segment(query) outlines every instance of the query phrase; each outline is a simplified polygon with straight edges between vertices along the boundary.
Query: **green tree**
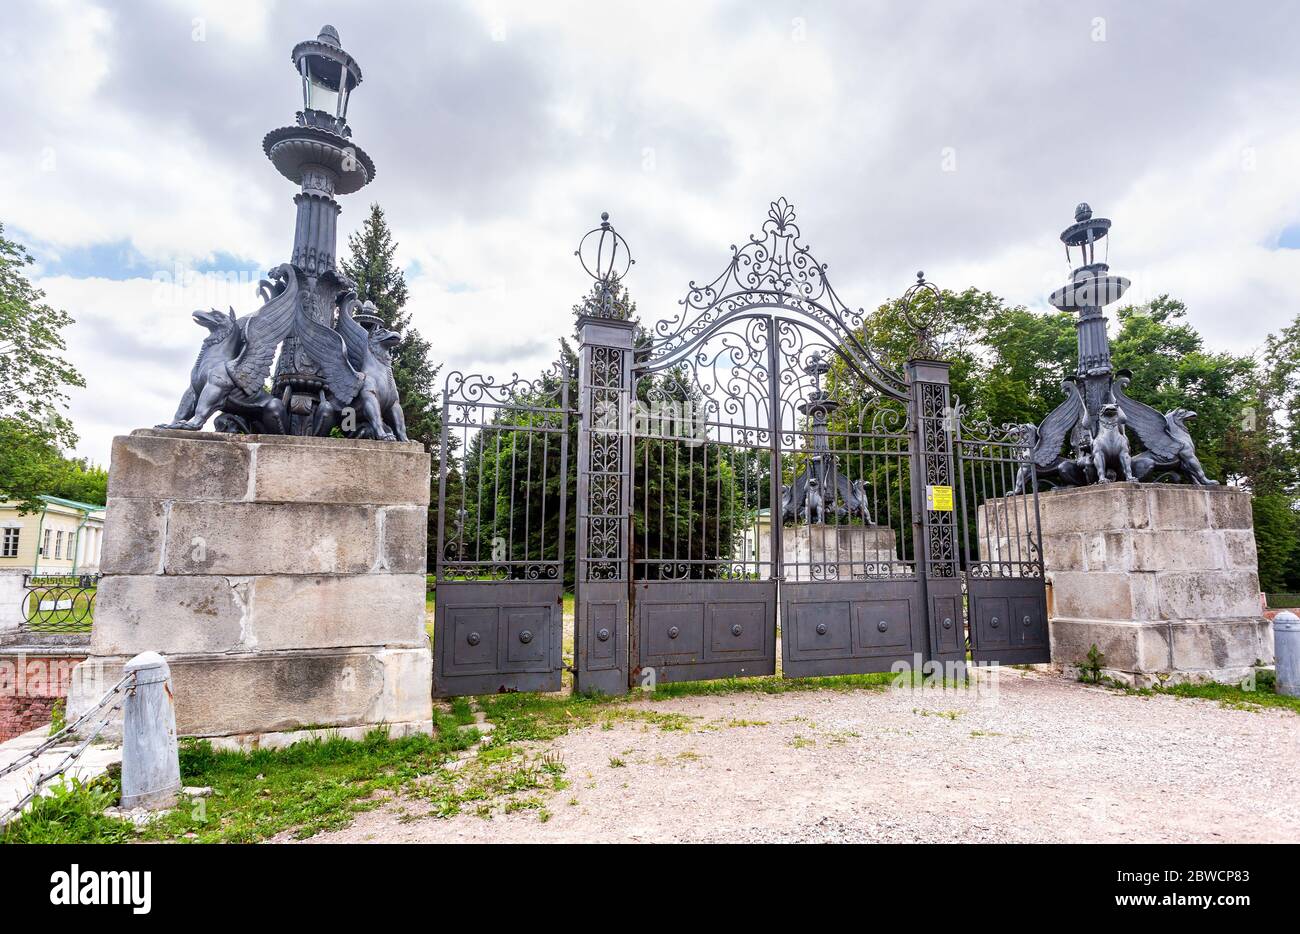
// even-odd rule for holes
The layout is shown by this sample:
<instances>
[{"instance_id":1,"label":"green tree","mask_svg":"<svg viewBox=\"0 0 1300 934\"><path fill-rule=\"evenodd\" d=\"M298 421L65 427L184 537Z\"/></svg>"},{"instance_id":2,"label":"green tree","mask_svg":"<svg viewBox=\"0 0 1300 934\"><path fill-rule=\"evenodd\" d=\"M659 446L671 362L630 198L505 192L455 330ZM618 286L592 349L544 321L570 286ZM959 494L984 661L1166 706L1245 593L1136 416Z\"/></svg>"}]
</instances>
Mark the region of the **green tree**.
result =
<instances>
[{"instance_id":1,"label":"green tree","mask_svg":"<svg viewBox=\"0 0 1300 934\"><path fill-rule=\"evenodd\" d=\"M430 344L411 323L411 313L406 307L409 295L403 271L396 263L397 244L381 207L373 203L360 231L348 236L349 257L341 262L342 272L357 283L359 299L374 303L389 328L402 334L402 339L393 356L393 369L410 438L422 442L431 453L436 452L440 431L440 417L435 380L441 367L429 361Z\"/></svg>"},{"instance_id":2,"label":"green tree","mask_svg":"<svg viewBox=\"0 0 1300 934\"><path fill-rule=\"evenodd\" d=\"M1256 494L1252 500L1252 508L1259 569L1260 588L1266 593L1293 592L1300 591L1300 581L1295 574L1297 557L1300 552L1300 521L1293 501L1285 495L1276 493Z\"/></svg>"},{"instance_id":3,"label":"green tree","mask_svg":"<svg viewBox=\"0 0 1300 934\"><path fill-rule=\"evenodd\" d=\"M1187 424L1197 448L1197 454L1210 476L1221 481L1246 476L1240 450L1232 447L1233 431L1250 408L1255 367L1252 357L1206 351L1201 335L1185 320L1186 305L1163 294L1144 306L1123 306L1117 311L1119 329L1111 344L1114 367L1132 369L1134 376L1129 391L1133 398L1146 403L1163 412L1179 407L1194 410L1198 416Z\"/></svg>"},{"instance_id":4,"label":"green tree","mask_svg":"<svg viewBox=\"0 0 1300 934\"><path fill-rule=\"evenodd\" d=\"M432 477L437 478L440 460L441 414L435 382L442 365L430 361L431 345L411 323L411 313L406 307L409 295L403 271L396 263L397 246L383 210L378 204L373 204L360 230L348 237L349 256L340 263L342 272L357 283L359 299L373 303L389 328L403 335L393 355L393 374L398 389L409 438L422 444L433 460ZM428 559L431 566L436 546L437 485L431 489Z\"/></svg>"},{"instance_id":5,"label":"green tree","mask_svg":"<svg viewBox=\"0 0 1300 934\"><path fill-rule=\"evenodd\" d=\"M59 449L74 446L77 438L67 414L66 388L85 386L82 376L63 357L66 347L61 331L73 321L68 314L45 303L45 292L33 286L24 271L34 260L22 245L6 238L0 224L0 500L17 500L27 509L38 508L37 495L49 492L56 479L68 470Z\"/></svg>"}]
</instances>

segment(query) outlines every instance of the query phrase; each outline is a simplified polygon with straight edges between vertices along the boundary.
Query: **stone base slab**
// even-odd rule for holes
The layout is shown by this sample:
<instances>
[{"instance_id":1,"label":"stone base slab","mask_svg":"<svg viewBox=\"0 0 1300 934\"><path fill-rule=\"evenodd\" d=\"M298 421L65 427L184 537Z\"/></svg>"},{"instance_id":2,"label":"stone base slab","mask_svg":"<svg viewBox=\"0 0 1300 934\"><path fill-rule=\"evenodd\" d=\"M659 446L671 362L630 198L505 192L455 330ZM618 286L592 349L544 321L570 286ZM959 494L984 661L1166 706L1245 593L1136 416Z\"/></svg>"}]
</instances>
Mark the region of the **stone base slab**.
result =
<instances>
[{"instance_id":1,"label":"stone base slab","mask_svg":"<svg viewBox=\"0 0 1300 934\"><path fill-rule=\"evenodd\" d=\"M162 653L171 667L178 734L218 738L244 748L339 732L358 736L383 725L396 732L429 731L432 714L432 660L425 624L425 580L430 458L419 444L145 429L114 439L109 477L104 553L89 658L78 667L68 704L70 719L85 711L118 681L123 663L143 650Z\"/></svg>"},{"instance_id":2,"label":"stone base slab","mask_svg":"<svg viewBox=\"0 0 1300 934\"><path fill-rule=\"evenodd\" d=\"M239 746L258 745L253 734L284 734L351 729L361 735L378 726L421 725L430 723L433 660L428 645L420 648L309 650L268 653L168 655L176 699L177 734L202 737L226 737ZM126 657L91 657L74 668L68 704L69 721L91 706L121 678ZM120 722L110 725L107 736L120 736Z\"/></svg>"},{"instance_id":3,"label":"stone base slab","mask_svg":"<svg viewBox=\"0 0 1300 934\"><path fill-rule=\"evenodd\" d=\"M1272 627L1262 616L1233 619L1161 621L1128 621L1052 618L1049 622L1052 662L1070 674L1078 673L1094 643L1103 654L1102 675L1136 688L1188 682L1239 682L1250 676L1258 666L1271 664L1273 657Z\"/></svg>"},{"instance_id":4,"label":"stone base slab","mask_svg":"<svg viewBox=\"0 0 1300 934\"><path fill-rule=\"evenodd\" d=\"M1046 492L1039 497L1043 562L1049 584L1049 612L1053 662L1075 671L1094 642L1106 657L1104 672L1120 682L1140 687L1191 680L1240 681L1258 665L1273 663L1272 632L1261 611L1249 492L1232 487L1161 484L1113 483ZM994 551L1022 545L1006 536L994 543Z\"/></svg>"},{"instance_id":5,"label":"stone base slab","mask_svg":"<svg viewBox=\"0 0 1300 934\"><path fill-rule=\"evenodd\" d=\"M797 524L784 527L780 530L785 580L796 581L833 579L846 580L862 580L887 576L895 564L903 560L898 553L894 529L882 526ZM747 555L756 555L760 579L768 579L771 559L772 537L768 521L761 520L748 536Z\"/></svg>"}]
</instances>

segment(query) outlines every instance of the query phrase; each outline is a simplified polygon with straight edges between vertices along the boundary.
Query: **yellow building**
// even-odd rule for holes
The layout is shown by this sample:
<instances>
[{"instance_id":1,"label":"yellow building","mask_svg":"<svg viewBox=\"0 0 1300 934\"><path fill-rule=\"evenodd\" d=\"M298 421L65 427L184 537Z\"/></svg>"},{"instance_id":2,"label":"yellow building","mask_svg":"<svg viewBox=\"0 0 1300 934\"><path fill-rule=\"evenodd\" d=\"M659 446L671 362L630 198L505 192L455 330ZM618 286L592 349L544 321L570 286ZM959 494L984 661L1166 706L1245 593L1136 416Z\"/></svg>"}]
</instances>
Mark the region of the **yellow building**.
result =
<instances>
[{"instance_id":1,"label":"yellow building","mask_svg":"<svg viewBox=\"0 0 1300 934\"><path fill-rule=\"evenodd\" d=\"M23 568L34 574L66 574L95 573L98 569L102 544L104 507L50 496L39 496L44 508L28 514L20 514L17 503L10 502L0 503L0 568Z\"/></svg>"}]
</instances>

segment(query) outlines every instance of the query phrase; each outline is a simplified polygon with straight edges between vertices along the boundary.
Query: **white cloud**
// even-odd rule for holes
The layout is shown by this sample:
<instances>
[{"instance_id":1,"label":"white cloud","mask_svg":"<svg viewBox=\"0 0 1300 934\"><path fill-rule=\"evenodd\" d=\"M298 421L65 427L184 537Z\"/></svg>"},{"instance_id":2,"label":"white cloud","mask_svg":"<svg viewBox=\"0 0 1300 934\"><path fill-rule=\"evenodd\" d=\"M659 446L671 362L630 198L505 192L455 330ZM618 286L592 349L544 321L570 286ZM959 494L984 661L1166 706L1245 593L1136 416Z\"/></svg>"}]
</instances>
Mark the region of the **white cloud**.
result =
<instances>
[{"instance_id":1,"label":"white cloud","mask_svg":"<svg viewBox=\"0 0 1300 934\"><path fill-rule=\"evenodd\" d=\"M1190 319L1216 348L1246 351L1294 316L1300 250L1275 249L1278 233L1300 221L1297 19L1280 5L1139 4L1106 13L1105 42L1095 42L1094 13L1068 5L696 3L370 2L284 5L184 1L126 8L80 1L18 8L0 42L14 80L0 86L9 132L0 153L0 222L29 238L47 270L61 270L87 246L128 243L145 265L119 281L46 274L40 284L79 320L69 334L70 353L90 384L72 403L84 453L103 462L111 435L169 418L203 333L187 317L195 307L253 307L253 284L209 292L160 291L150 275L211 258L259 270L288 256L294 192L260 154L261 134L291 119L299 90L287 60L291 46L331 20L366 73L350 111L356 141L376 158L379 177L366 191L343 199L339 250L372 199L384 204L408 265L415 322L450 369L536 372L572 328L570 308L587 286L572 249L606 209L639 259L628 281L644 320L674 313L689 280L712 279L729 259L729 245L758 230L771 198L790 196L805 234L845 301L869 308L906 287L919 267L944 287L978 286L1038 308L1067 273L1057 235L1080 199L1114 220L1113 271L1131 277L1135 301L1166 291L1188 302ZM193 41L194 18L204 20L204 41Z\"/></svg>"}]
</instances>

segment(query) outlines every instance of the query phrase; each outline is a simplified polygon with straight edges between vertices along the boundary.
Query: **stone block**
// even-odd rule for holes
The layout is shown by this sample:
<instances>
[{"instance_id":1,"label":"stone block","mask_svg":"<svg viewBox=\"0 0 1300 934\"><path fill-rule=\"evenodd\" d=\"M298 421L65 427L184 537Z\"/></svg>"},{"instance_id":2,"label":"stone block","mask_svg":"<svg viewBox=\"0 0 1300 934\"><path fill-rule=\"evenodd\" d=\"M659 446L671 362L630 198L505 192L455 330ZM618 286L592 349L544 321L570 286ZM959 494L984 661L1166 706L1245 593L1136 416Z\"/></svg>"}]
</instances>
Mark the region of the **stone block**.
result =
<instances>
[{"instance_id":1,"label":"stone block","mask_svg":"<svg viewBox=\"0 0 1300 934\"><path fill-rule=\"evenodd\" d=\"M425 574L429 523L430 519L426 504L425 505L384 507L381 511L381 519L383 530L381 566L392 573L412 573Z\"/></svg>"},{"instance_id":2,"label":"stone block","mask_svg":"<svg viewBox=\"0 0 1300 934\"><path fill-rule=\"evenodd\" d=\"M1059 665L1082 666L1092 645L1096 645L1105 658L1103 664L1108 669L1148 672L1159 671L1167 666L1170 655L1167 624L1154 623L1112 622L1096 620L1052 619L1049 624L1052 660Z\"/></svg>"},{"instance_id":3,"label":"stone block","mask_svg":"<svg viewBox=\"0 0 1300 934\"><path fill-rule=\"evenodd\" d=\"M96 597L96 624L92 627L91 652L95 655L133 655L146 651L156 651L168 655L175 653L226 652L239 649L248 614L249 579L208 576L169 577L153 574L140 575L110 575L103 578Z\"/></svg>"},{"instance_id":4,"label":"stone block","mask_svg":"<svg viewBox=\"0 0 1300 934\"><path fill-rule=\"evenodd\" d=\"M1136 528L1148 528L1150 521L1149 507L1144 490L1138 484L1124 483L1113 483L1076 489L1058 489L1039 495L1041 521L1045 532L1049 527L1055 532L1091 532L1113 530L1125 531Z\"/></svg>"},{"instance_id":5,"label":"stone block","mask_svg":"<svg viewBox=\"0 0 1300 934\"><path fill-rule=\"evenodd\" d=\"M1217 529L1253 529L1253 517L1250 494L1246 491L1227 487L1202 488L1206 498L1212 525Z\"/></svg>"},{"instance_id":6,"label":"stone block","mask_svg":"<svg viewBox=\"0 0 1300 934\"><path fill-rule=\"evenodd\" d=\"M267 442L257 445L254 463L253 499L260 502L293 502L385 505L408 504L427 506L430 492L430 457L419 444L387 444L380 450L341 448L337 446L313 448L314 462L311 472L303 472L303 449L298 446Z\"/></svg>"},{"instance_id":7,"label":"stone block","mask_svg":"<svg viewBox=\"0 0 1300 934\"><path fill-rule=\"evenodd\" d=\"M1136 531L1131 534L1133 557L1132 569L1148 571L1217 570L1225 568L1227 561L1226 548L1222 533L1210 530L1185 530L1175 536L1165 531Z\"/></svg>"},{"instance_id":8,"label":"stone block","mask_svg":"<svg viewBox=\"0 0 1300 934\"><path fill-rule=\"evenodd\" d=\"M200 503L172 503L168 520L164 564L166 574L264 575L269 574L353 574L369 572L376 566L378 557L378 527L375 507L336 504Z\"/></svg>"},{"instance_id":9,"label":"stone block","mask_svg":"<svg viewBox=\"0 0 1300 934\"><path fill-rule=\"evenodd\" d=\"M1156 575L1159 604L1159 618L1174 620L1192 620L1229 619L1260 614L1258 575L1249 571L1226 571L1174 572Z\"/></svg>"},{"instance_id":10,"label":"stone block","mask_svg":"<svg viewBox=\"0 0 1300 934\"><path fill-rule=\"evenodd\" d=\"M177 733L188 736L222 736L273 733L312 729L429 722L431 710L432 668L429 647L418 648L355 650L348 649L169 657L175 695ZM78 666L68 704L70 718L99 699L95 689L111 687L120 677L125 658L89 659Z\"/></svg>"},{"instance_id":11,"label":"stone block","mask_svg":"<svg viewBox=\"0 0 1300 934\"><path fill-rule=\"evenodd\" d=\"M106 509L100 568L102 574L151 574L160 572L165 539L167 512L171 505L155 500L119 498L110 497Z\"/></svg>"},{"instance_id":12,"label":"stone block","mask_svg":"<svg viewBox=\"0 0 1300 934\"><path fill-rule=\"evenodd\" d=\"M1170 624L1172 648L1172 667L1177 670L1191 672L1246 668L1262 662L1271 662L1273 655L1270 623L1262 618L1244 618L1233 620L1218 619L1211 621L1179 621Z\"/></svg>"},{"instance_id":13,"label":"stone block","mask_svg":"<svg viewBox=\"0 0 1300 934\"><path fill-rule=\"evenodd\" d=\"M251 452L248 445L190 436L188 432L169 432L164 435L137 432L129 436L119 436L114 439L112 447L108 493L109 498L137 498L153 500L225 501L244 499L248 491Z\"/></svg>"},{"instance_id":14,"label":"stone block","mask_svg":"<svg viewBox=\"0 0 1300 934\"><path fill-rule=\"evenodd\" d=\"M1054 571L1049 574L1052 584L1055 614L1065 617L1117 621L1156 617L1155 613L1157 605L1151 576L1137 573L1090 571Z\"/></svg>"},{"instance_id":15,"label":"stone block","mask_svg":"<svg viewBox=\"0 0 1300 934\"><path fill-rule=\"evenodd\" d=\"M1134 566L1132 539L1134 533L1126 531L1098 531L1081 533L1082 550L1086 569L1090 571L1101 571L1124 572L1131 570Z\"/></svg>"},{"instance_id":16,"label":"stone block","mask_svg":"<svg viewBox=\"0 0 1300 934\"><path fill-rule=\"evenodd\" d=\"M1043 540L1043 558L1045 567L1062 571L1077 571L1086 569L1083 546L1083 537L1081 533L1062 533Z\"/></svg>"},{"instance_id":17,"label":"stone block","mask_svg":"<svg viewBox=\"0 0 1300 934\"><path fill-rule=\"evenodd\" d=\"M244 642L246 649L260 651L289 649L387 645L417 647L428 643L425 627L425 577L423 573L395 575L311 576L267 576L251 579L252 611Z\"/></svg>"},{"instance_id":18,"label":"stone block","mask_svg":"<svg viewBox=\"0 0 1300 934\"><path fill-rule=\"evenodd\" d=\"M1204 488L1170 484L1150 484L1145 486L1144 493L1150 504L1150 528L1163 531L1203 530L1212 528Z\"/></svg>"},{"instance_id":19,"label":"stone block","mask_svg":"<svg viewBox=\"0 0 1300 934\"><path fill-rule=\"evenodd\" d=\"M1228 529L1221 532L1226 560L1225 568L1248 570L1258 572L1257 546L1253 529L1242 530Z\"/></svg>"}]
</instances>

